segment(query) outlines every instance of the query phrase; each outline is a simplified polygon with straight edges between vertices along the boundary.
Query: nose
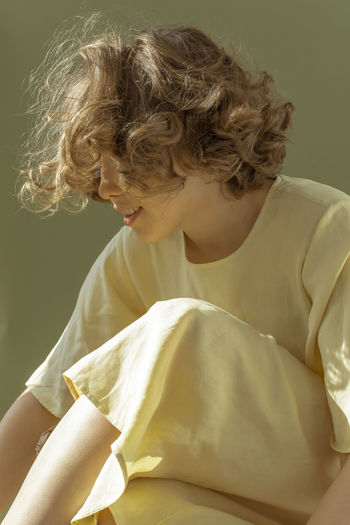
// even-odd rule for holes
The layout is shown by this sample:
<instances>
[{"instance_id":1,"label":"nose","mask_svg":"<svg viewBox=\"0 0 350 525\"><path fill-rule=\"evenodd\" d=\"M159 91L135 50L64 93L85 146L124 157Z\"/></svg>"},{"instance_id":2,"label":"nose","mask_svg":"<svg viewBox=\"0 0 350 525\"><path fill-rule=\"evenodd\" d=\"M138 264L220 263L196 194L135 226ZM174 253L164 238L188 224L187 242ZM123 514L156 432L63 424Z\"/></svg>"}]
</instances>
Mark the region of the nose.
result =
<instances>
[{"instance_id":1,"label":"nose","mask_svg":"<svg viewBox=\"0 0 350 525\"><path fill-rule=\"evenodd\" d=\"M100 182L98 190L98 193L101 198L107 200L111 199L114 196L121 195L124 191L120 188L119 183L118 168L117 163L109 159L101 159L100 178Z\"/></svg>"}]
</instances>

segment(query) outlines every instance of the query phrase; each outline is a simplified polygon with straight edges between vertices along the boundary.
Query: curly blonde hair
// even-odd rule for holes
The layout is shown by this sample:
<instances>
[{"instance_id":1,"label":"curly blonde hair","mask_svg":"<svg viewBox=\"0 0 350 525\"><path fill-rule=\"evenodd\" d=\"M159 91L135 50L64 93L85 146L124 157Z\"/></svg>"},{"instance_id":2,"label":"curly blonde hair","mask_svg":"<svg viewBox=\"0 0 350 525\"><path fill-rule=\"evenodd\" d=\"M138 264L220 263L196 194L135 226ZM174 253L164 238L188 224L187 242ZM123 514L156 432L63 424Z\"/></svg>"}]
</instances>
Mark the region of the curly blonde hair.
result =
<instances>
[{"instance_id":1,"label":"curly blonde hair","mask_svg":"<svg viewBox=\"0 0 350 525\"><path fill-rule=\"evenodd\" d=\"M30 139L26 144L18 197L22 205L31 211L56 213L60 205L69 212L83 211L90 198L104 202L98 195L100 156L105 153L122 160L128 168L119 180L122 190L138 187L145 192L154 191L147 184L148 177L156 175L160 182L156 191L171 191L183 186L185 178L179 173L198 174L226 184L235 198L240 198L245 192L260 188L269 179L275 179L280 172L286 152L286 130L290 124L294 106L272 91L273 78L264 71L257 71L255 76L240 65L236 51L227 52L198 29L177 24L133 29L125 40L111 28L75 49L77 41L71 35L55 46L53 63L50 55L29 82L37 97L30 111L37 113L37 120ZM70 44L68 53L63 48L68 39ZM43 70L46 74L45 84L37 80L43 77Z\"/></svg>"}]
</instances>

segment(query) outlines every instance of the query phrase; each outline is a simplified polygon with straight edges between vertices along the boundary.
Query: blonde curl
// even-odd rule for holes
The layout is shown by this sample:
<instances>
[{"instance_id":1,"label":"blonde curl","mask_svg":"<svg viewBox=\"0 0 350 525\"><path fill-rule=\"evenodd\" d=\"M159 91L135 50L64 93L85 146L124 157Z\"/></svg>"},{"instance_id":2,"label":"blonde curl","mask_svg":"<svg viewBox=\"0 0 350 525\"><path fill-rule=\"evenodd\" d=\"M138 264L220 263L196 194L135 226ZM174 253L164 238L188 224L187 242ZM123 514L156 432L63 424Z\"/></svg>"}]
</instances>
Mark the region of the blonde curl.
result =
<instances>
[{"instance_id":1,"label":"blonde curl","mask_svg":"<svg viewBox=\"0 0 350 525\"><path fill-rule=\"evenodd\" d=\"M107 153L123 160L128 166L128 174L122 177L121 183L125 190L132 186L148 192L148 177L159 177L161 192L181 187L184 182L183 172L202 175L224 184L235 198L239 198L246 192L260 188L267 180L276 178L280 172L286 152L286 130L291 124L293 103L284 101L273 89L273 78L265 71L257 71L255 75L243 67L235 51L227 52L197 28L177 25L132 29L124 40L112 27L89 40L96 19L91 17L83 22L80 34L76 26L61 37L62 41L53 46L43 64L31 79L31 87L37 96L31 110L37 118L31 137L25 144L18 197L23 206L32 211L56 213L60 206L71 212L83 211L90 198L104 202L98 195L100 155ZM40 80L45 72L45 82L40 84Z\"/></svg>"}]
</instances>

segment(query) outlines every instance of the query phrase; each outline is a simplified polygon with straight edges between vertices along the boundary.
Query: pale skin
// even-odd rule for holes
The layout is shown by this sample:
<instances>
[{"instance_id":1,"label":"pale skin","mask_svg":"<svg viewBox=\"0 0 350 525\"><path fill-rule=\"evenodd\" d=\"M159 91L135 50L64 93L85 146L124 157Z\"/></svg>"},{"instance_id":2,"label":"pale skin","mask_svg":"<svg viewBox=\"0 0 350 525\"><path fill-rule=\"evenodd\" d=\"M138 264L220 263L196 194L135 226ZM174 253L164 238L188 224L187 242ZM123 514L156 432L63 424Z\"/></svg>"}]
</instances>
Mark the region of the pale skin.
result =
<instances>
[{"instance_id":1,"label":"pale skin","mask_svg":"<svg viewBox=\"0 0 350 525\"><path fill-rule=\"evenodd\" d=\"M273 181L267 181L264 187L246 194L241 199L225 198L222 192L222 185L217 182L207 182L201 174L187 175L176 165L176 170L178 174L186 177L185 187L172 197L162 194L153 196L141 195L139 191L131 191L125 194L118 185L118 171L124 171L123 163L106 155L102 157L99 194L103 199L110 200L117 211L123 211L142 206L142 212L132 226L139 239L146 244L152 243L168 235L173 231L178 229L184 232L186 244L186 255L193 262L207 262L222 258L234 252L242 243L251 229L258 215ZM230 195L226 190L225 195Z\"/></svg>"},{"instance_id":2,"label":"pale skin","mask_svg":"<svg viewBox=\"0 0 350 525\"><path fill-rule=\"evenodd\" d=\"M68 525L74 515L87 497L98 474L111 451L110 444L117 439L120 433L91 403L86 397L82 396L74 403L72 407L61 420L51 415L51 421L58 424L46 442L30 469L15 499L2 523L6 525L48 525ZM30 430L22 425L24 411L27 410L27 416L36 415L36 421L31 426L38 431L43 428L44 420L50 419L50 414L32 395L29 391L25 391L9 410L7 417L12 419L11 430L4 425L5 421L1 422L1 463L1 490L9 485L13 488L18 484L18 478L21 474L21 463L17 457L12 457L12 465L7 461L6 452L21 453L24 446L28 445L27 440L30 435ZM108 509L99 515L98 525L116 525L114 520ZM33 460L35 439L31 444L26 465ZM8 483L7 475L11 475L11 484ZM16 443L10 442L11 437L16 439ZM8 504L3 496L2 504Z\"/></svg>"},{"instance_id":3,"label":"pale skin","mask_svg":"<svg viewBox=\"0 0 350 525\"><path fill-rule=\"evenodd\" d=\"M35 461L34 447L41 433L59 420L44 408L29 391L25 391L12 406L0 424L0 492L1 512L5 509L19 489L17 496L4 520L2 525L68 525L72 517L84 502L103 464L110 453L110 445L121 433L83 396L76 401L54 430ZM144 197L132 192L124 193L118 184L118 171L123 169L123 165L114 159L104 156L102 160L99 193L102 198L110 200L116 210L123 211L142 206L142 211L132 226L139 239L147 244L163 238L175 229L182 229L185 237L187 257L193 262L207 262L223 258L237 249L249 233L260 211L272 182L267 183L262 189L244 196L241 200L223 198L219 183L205 183L202 178L188 175L184 189L170 200L162 196ZM350 462L344 453L344 465L340 473L324 495L306 525L350 525ZM114 525L115 521L107 508L99 516L98 525ZM23 483L23 478L30 469ZM54 449L55 455L49 452Z\"/></svg>"}]
</instances>

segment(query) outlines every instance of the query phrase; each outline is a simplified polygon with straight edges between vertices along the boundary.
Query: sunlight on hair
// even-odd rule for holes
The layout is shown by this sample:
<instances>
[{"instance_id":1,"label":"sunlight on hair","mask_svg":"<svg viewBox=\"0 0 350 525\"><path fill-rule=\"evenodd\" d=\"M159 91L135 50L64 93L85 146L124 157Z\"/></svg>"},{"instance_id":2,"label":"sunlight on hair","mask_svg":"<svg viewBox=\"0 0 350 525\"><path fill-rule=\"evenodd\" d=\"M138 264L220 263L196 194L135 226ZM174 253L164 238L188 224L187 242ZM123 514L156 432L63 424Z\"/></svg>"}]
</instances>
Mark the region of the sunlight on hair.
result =
<instances>
[{"instance_id":1,"label":"sunlight on hair","mask_svg":"<svg viewBox=\"0 0 350 525\"><path fill-rule=\"evenodd\" d=\"M281 170L286 151L286 130L290 125L294 104L285 101L272 90L273 78L265 72L259 70L255 75L244 69L235 50L227 52L197 28L175 25L134 28L124 33L97 13L87 18L77 17L55 33L43 63L30 76L28 89L35 99L28 112L35 120L34 128L21 150L22 162L18 179L18 197L23 207L38 213L46 211L54 215L61 207L71 213L78 213L87 207L89 199L106 202L98 196L98 178L96 174L102 154L117 155L130 165L130 174L124 178L125 188L134 187L146 191L148 178L159 177L159 191L171 191L183 186L183 178L177 174L174 165L186 174L199 174L226 185L233 197L240 198L245 192L260 188L269 179L275 179Z\"/></svg>"}]
</instances>

